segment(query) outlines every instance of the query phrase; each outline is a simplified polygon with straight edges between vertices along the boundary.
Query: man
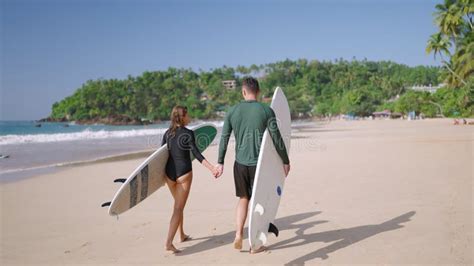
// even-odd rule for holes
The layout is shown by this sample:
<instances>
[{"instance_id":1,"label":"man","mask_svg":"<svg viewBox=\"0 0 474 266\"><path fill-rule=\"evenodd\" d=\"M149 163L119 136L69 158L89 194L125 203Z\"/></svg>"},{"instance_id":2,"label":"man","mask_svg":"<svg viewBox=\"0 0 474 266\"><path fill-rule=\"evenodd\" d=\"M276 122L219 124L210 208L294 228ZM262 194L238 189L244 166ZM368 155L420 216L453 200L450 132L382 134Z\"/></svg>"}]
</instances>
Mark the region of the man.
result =
<instances>
[{"instance_id":1,"label":"man","mask_svg":"<svg viewBox=\"0 0 474 266\"><path fill-rule=\"evenodd\" d=\"M234 167L234 179L236 195L239 199L236 211L236 233L234 243L234 248L242 250L243 228L246 220L249 201L251 197L252 189L261 142L264 131L268 128L277 151L283 162L285 175L288 175L290 168L289 160L286 148L276 123L276 119L274 111L269 107L257 101L259 93L259 85L257 80L251 77L248 77L243 79L242 90L244 101L230 108L225 117L219 148L218 164L217 169L217 177L222 175L224 168L224 159L226 152L229 139L232 131L234 131L235 141L235 149L236 153ZM252 254L262 251L266 248L263 247L258 250L251 250Z\"/></svg>"}]
</instances>

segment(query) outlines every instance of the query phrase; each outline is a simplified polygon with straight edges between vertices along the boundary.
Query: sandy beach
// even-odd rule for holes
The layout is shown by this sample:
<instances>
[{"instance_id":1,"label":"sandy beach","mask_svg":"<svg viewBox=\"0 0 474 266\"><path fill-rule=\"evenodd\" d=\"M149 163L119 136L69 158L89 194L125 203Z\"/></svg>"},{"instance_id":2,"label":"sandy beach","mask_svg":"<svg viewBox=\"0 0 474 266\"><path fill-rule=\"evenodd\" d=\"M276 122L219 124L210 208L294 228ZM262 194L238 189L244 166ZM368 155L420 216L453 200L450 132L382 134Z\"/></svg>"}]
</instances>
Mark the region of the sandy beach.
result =
<instances>
[{"instance_id":1,"label":"sandy beach","mask_svg":"<svg viewBox=\"0 0 474 266\"><path fill-rule=\"evenodd\" d=\"M167 188L162 188L136 207L115 219L100 204L111 199L120 185L112 182L115 178L127 176L144 158L66 167L59 171L1 185L1 265L42 265L86 264L94 265L175 264L315 264L448 264L473 265L473 158L474 126L453 126L450 119L418 121L389 120L363 121L335 121L304 126L294 129L290 157L292 169L286 182L281 203L275 224L280 228L280 237L269 236L268 252L254 255L248 254L248 242L244 242L244 251L233 250L235 196L232 172L233 147L229 148L223 176L217 180L195 161L193 186L185 211L185 231L194 238L186 243L174 243L184 251L178 255L169 255L162 252L172 208L172 198ZM203 154L212 162L217 160L217 146L213 146Z\"/></svg>"}]
</instances>

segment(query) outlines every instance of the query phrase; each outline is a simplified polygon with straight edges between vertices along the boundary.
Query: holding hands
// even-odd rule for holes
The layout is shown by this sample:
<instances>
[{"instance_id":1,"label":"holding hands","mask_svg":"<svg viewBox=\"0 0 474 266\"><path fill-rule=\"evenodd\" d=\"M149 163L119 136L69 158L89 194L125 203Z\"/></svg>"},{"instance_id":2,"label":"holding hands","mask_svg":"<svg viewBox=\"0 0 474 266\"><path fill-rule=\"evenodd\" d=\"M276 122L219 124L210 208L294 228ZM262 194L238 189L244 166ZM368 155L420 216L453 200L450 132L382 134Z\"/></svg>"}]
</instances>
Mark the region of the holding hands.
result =
<instances>
[{"instance_id":1,"label":"holding hands","mask_svg":"<svg viewBox=\"0 0 474 266\"><path fill-rule=\"evenodd\" d=\"M217 164L216 166L217 174L214 176L217 178L221 176L223 174L224 168L223 164Z\"/></svg>"},{"instance_id":2,"label":"holding hands","mask_svg":"<svg viewBox=\"0 0 474 266\"><path fill-rule=\"evenodd\" d=\"M217 178L221 176L223 172L223 166L222 164L218 164L214 166L213 165L212 169L210 169L214 177Z\"/></svg>"},{"instance_id":3,"label":"holding hands","mask_svg":"<svg viewBox=\"0 0 474 266\"><path fill-rule=\"evenodd\" d=\"M221 174L222 176L223 166L219 164L215 166L211 164L206 160L203 160L202 163L205 167L209 169L214 177L216 178L220 177Z\"/></svg>"},{"instance_id":4,"label":"holding hands","mask_svg":"<svg viewBox=\"0 0 474 266\"><path fill-rule=\"evenodd\" d=\"M217 166L212 166L212 169L210 169L212 174L215 178L218 178L219 176L219 172Z\"/></svg>"}]
</instances>

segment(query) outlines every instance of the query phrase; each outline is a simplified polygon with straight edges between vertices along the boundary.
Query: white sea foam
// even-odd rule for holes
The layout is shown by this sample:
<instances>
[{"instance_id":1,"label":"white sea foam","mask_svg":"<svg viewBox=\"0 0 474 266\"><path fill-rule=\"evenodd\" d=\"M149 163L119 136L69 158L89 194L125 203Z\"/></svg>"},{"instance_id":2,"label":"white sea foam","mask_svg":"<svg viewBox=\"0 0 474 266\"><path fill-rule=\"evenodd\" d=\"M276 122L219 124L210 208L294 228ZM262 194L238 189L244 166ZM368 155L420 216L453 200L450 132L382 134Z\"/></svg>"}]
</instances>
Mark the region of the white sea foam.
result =
<instances>
[{"instance_id":1,"label":"white sea foam","mask_svg":"<svg viewBox=\"0 0 474 266\"><path fill-rule=\"evenodd\" d=\"M17 135L8 135L0 136L0 145L22 144L33 143L62 142L66 141L85 140L107 139L112 138L123 138L145 136L157 136L165 132L167 128L157 128L153 129L142 129L120 130L105 130L95 131L88 129L86 129L80 132L68 133L39 134ZM222 127L223 122L219 121L209 123L213 124L217 127Z\"/></svg>"},{"instance_id":2,"label":"white sea foam","mask_svg":"<svg viewBox=\"0 0 474 266\"><path fill-rule=\"evenodd\" d=\"M68 133L40 134L18 135L10 135L0 136L0 145L34 143L57 142L80 140L105 139L112 138L122 138L142 136L146 136L163 134L166 130L166 128L159 129L136 129L128 130L106 131L108 130L93 131L89 129L86 129L80 132Z\"/></svg>"}]
</instances>

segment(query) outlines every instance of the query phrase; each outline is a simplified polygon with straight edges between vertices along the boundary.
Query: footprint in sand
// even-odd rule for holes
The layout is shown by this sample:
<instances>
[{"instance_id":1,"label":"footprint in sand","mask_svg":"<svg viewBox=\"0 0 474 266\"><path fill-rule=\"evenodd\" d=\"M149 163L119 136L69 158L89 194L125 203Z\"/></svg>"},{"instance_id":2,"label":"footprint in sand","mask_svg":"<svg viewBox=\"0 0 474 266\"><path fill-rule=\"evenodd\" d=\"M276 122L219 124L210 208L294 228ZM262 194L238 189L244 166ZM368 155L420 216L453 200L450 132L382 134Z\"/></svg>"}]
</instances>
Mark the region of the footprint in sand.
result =
<instances>
[{"instance_id":1,"label":"footprint in sand","mask_svg":"<svg viewBox=\"0 0 474 266\"><path fill-rule=\"evenodd\" d=\"M134 228L144 227L145 226L151 224L151 222L145 222L147 223L138 224L140 225L135 225Z\"/></svg>"},{"instance_id":2,"label":"footprint in sand","mask_svg":"<svg viewBox=\"0 0 474 266\"><path fill-rule=\"evenodd\" d=\"M65 250L64 253L65 254L69 254L76 251L84 248L91 245L92 243L88 241L89 242L86 242L79 247L74 249L69 250Z\"/></svg>"}]
</instances>

